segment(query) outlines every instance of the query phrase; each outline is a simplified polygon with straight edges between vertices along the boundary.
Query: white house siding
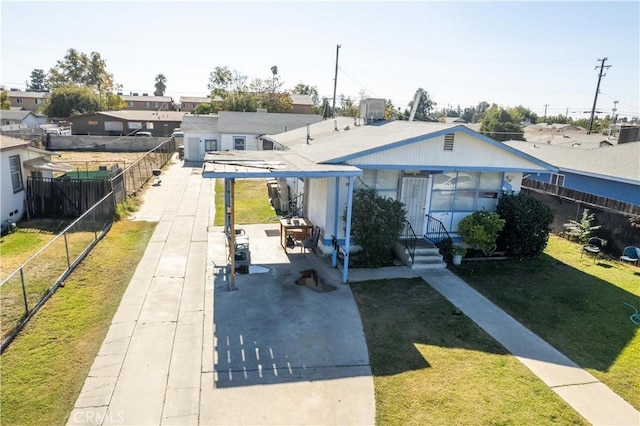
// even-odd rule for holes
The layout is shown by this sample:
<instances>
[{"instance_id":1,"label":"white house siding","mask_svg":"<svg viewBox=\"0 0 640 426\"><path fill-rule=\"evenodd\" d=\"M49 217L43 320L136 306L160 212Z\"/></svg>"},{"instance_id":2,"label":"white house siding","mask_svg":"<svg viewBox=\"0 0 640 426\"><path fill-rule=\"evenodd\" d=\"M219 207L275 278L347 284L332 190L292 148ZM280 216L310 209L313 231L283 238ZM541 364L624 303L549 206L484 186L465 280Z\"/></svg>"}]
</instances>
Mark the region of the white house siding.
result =
<instances>
[{"instance_id":1,"label":"white house siding","mask_svg":"<svg viewBox=\"0 0 640 426\"><path fill-rule=\"evenodd\" d=\"M262 150L262 146L261 141L259 144L257 138L261 135L255 134L245 134L240 133L236 134L222 134L221 139L222 146L221 150L234 150L234 138L240 137L245 139L245 150L250 151L255 151Z\"/></svg>"},{"instance_id":2,"label":"white house siding","mask_svg":"<svg viewBox=\"0 0 640 426\"><path fill-rule=\"evenodd\" d=\"M431 170L438 168L454 170L496 168L502 171L513 170L535 170L546 171L543 167L484 141L462 132L456 132L454 140L454 146L452 151L444 151L444 135L434 138L363 156L347 161L348 165L376 165L423 166L428 165Z\"/></svg>"},{"instance_id":3,"label":"white house siding","mask_svg":"<svg viewBox=\"0 0 640 426\"><path fill-rule=\"evenodd\" d=\"M214 139L218 141L218 148L220 151L221 136L219 133L213 134L214 133L194 132L186 132L183 139L184 143L185 161L203 161L205 154L205 140Z\"/></svg>"},{"instance_id":4,"label":"white house siding","mask_svg":"<svg viewBox=\"0 0 640 426\"><path fill-rule=\"evenodd\" d=\"M23 162L28 159L28 151L25 149L12 149L1 152L1 159L0 170L2 175L0 179L1 184L1 221L3 228L8 218L16 222L24 215L24 205L26 194L26 180L27 176L24 169ZM22 177L23 190L14 193L12 183L9 157L20 154L20 166Z\"/></svg>"}]
</instances>

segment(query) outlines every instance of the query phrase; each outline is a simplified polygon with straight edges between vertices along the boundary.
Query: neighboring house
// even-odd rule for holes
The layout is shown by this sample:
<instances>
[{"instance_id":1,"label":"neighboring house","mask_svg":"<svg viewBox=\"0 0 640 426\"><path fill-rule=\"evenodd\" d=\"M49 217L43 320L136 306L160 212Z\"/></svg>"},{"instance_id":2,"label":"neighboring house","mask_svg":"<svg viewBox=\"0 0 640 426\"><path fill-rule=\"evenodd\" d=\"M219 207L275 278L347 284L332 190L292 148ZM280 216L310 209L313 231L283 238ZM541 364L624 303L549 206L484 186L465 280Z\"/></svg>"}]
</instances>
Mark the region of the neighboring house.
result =
<instances>
[{"instance_id":1,"label":"neighboring house","mask_svg":"<svg viewBox=\"0 0 640 426\"><path fill-rule=\"evenodd\" d=\"M558 171L554 173L539 172L528 175L529 178L580 191L630 203L640 205L640 142L629 142L613 146L584 149L577 147L558 146L551 144L543 144L519 141L506 141L505 145L557 167Z\"/></svg>"},{"instance_id":2,"label":"neighboring house","mask_svg":"<svg viewBox=\"0 0 640 426\"><path fill-rule=\"evenodd\" d=\"M0 113L0 130L5 131L10 131L26 129L32 130L36 130L46 123L47 117L43 115L27 110L22 110L18 111L14 110L2 110Z\"/></svg>"},{"instance_id":3,"label":"neighboring house","mask_svg":"<svg viewBox=\"0 0 640 426\"><path fill-rule=\"evenodd\" d=\"M290 113L297 114L312 114L313 101L310 95L302 94L289 94L292 101L292 108Z\"/></svg>"},{"instance_id":4,"label":"neighboring house","mask_svg":"<svg viewBox=\"0 0 640 426\"><path fill-rule=\"evenodd\" d=\"M37 112L43 107L45 101L50 94L47 92L28 92L16 90L11 90L7 92L9 100L11 103L11 107L15 107L30 111Z\"/></svg>"},{"instance_id":5,"label":"neighboring house","mask_svg":"<svg viewBox=\"0 0 640 426\"><path fill-rule=\"evenodd\" d=\"M66 172L71 171L72 167L61 164L55 164L51 162L51 156L55 153L34 147L30 141L11 137L4 135L0 135L0 171L1 175L0 182L0 219L3 230L9 221L17 222L21 219L25 211L26 193L26 180L28 176L53 177L53 172Z\"/></svg>"},{"instance_id":6,"label":"neighboring house","mask_svg":"<svg viewBox=\"0 0 640 426\"><path fill-rule=\"evenodd\" d=\"M466 124L467 122L467 121L460 117L444 117L444 122L448 124L456 123L459 124Z\"/></svg>"},{"instance_id":7,"label":"neighboring house","mask_svg":"<svg viewBox=\"0 0 640 426\"><path fill-rule=\"evenodd\" d=\"M152 136L159 137L170 137L174 129L180 128L183 116L185 113L177 111L135 111L124 110L120 111L106 111L73 116L68 118L68 121L72 123L72 130L74 135L119 136L133 135L138 131L142 131L151 132Z\"/></svg>"},{"instance_id":8,"label":"neighboring house","mask_svg":"<svg viewBox=\"0 0 640 426\"><path fill-rule=\"evenodd\" d=\"M318 115L304 114L220 111L216 116L185 116L181 128L184 133L184 143L185 161L203 161L206 153L213 151L240 150L260 151L273 149L272 142L261 137L265 135L281 133L321 121L322 117Z\"/></svg>"},{"instance_id":9,"label":"neighboring house","mask_svg":"<svg viewBox=\"0 0 640 426\"><path fill-rule=\"evenodd\" d=\"M168 96L149 96L145 92L141 97L136 94L128 95L117 94L126 102L127 106L125 110L165 111L174 111L173 98Z\"/></svg>"},{"instance_id":10,"label":"neighboring house","mask_svg":"<svg viewBox=\"0 0 640 426\"><path fill-rule=\"evenodd\" d=\"M591 149L616 145L618 139L600 134L587 134L584 132L568 132L564 133L550 132L525 132L525 141L540 144L545 144L583 149Z\"/></svg>"},{"instance_id":11,"label":"neighboring house","mask_svg":"<svg viewBox=\"0 0 640 426\"><path fill-rule=\"evenodd\" d=\"M180 97L180 111L186 112L193 113L198 106L202 104L207 104L211 103L211 97Z\"/></svg>"},{"instance_id":12,"label":"neighboring house","mask_svg":"<svg viewBox=\"0 0 640 426\"><path fill-rule=\"evenodd\" d=\"M453 237L457 238L458 222L476 210L495 211L499 193L504 190L519 192L523 174L554 172L556 168L543 161L489 138L462 125L403 121L377 122L372 125L354 126L353 119L341 117L309 126L309 134L305 128L265 137L278 148L293 152L317 165L354 166L363 171L363 175L355 181L355 188L373 188L381 195L400 200L405 204L408 221L417 235L426 235L430 221L439 220ZM340 241L346 237L342 218L347 200L345 191L335 194L348 181L318 178L295 182L290 179L290 186L294 191L293 197L304 191L304 214L325 230L321 245L328 248L331 243L330 235L335 232ZM334 229L334 223L342 224Z\"/></svg>"}]
</instances>

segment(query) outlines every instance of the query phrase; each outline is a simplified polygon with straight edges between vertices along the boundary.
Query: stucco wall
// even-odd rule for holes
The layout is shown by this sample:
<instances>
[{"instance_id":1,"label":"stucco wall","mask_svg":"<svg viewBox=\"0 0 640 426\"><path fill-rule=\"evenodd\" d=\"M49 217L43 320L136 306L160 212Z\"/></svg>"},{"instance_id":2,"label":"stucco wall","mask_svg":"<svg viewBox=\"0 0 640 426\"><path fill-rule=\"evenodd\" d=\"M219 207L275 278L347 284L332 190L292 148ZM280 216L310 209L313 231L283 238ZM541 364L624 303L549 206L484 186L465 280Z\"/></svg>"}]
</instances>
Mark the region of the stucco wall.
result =
<instances>
[{"instance_id":1,"label":"stucco wall","mask_svg":"<svg viewBox=\"0 0 640 426\"><path fill-rule=\"evenodd\" d=\"M72 150L93 149L97 151L122 152L145 152L155 148L161 143L169 139L165 137L124 137L102 136L89 136L81 135L63 136L51 135L49 145L45 141L45 146L50 150Z\"/></svg>"}]
</instances>

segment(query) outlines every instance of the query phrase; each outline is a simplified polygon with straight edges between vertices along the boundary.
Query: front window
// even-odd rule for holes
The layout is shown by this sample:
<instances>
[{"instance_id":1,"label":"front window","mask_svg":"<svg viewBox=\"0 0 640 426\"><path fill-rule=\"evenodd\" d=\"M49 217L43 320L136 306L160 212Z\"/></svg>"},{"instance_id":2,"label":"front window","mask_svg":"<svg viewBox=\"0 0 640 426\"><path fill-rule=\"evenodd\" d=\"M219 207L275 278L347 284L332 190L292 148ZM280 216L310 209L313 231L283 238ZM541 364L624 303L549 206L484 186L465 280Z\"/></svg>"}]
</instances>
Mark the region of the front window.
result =
<instances>
[{"instance_id":1,"label":"front window","mask_svg":"<svg viewBox=\"0 0 640 426\"><path fill-rule=\"evenodd\" d=\"M22 98L16 98L16 103L18 104L22 104L23 101Z\"/></svg>"},{"instance_id":2,"label":"front window","mask_svg":"<svg viewBox=\"0 0 640 426\"><path fill-rule=\"evenodd\" d=\"M469 211L482 210L494 211L497 204L497 200L501 184L501 178L500 173L494 172L448 172L434 175L433 182L434 180L431 201L431 211L458 211L465 212Z\"/></svg>"},{"instance_id":3,"label":"front window","mask_svg":"<svg viewBox=\"0 0 640 426\"><path fill-rule=\"evenodd\" d=\"M20 164L20 155L9 156L11 179L14 193L18 192L24 189L23 184L22 174Z\"/></svg>"},{"instance_id":4,"label":"front window","mask_svg":"<svg viewBox=\"0 0 640 426\"><path fill-rule=\"evenodd\" d=\"M217 143L217 139L205 139L204 141L205 147L205 151L207 152L216 151L218 150Z\"/></svg>"},{"instance_id":5,"label":"front window","mask_svg":"<svg viewBox=\"0 0 640 426\"><path fill-rule=\"evenodd\" d=\"M243 137L235 137L233 138L234 142L234 150L245 150L245 138Z\"/></svg>"},{"instance_id":6,"label":"front window","mask_svg":"<svg viewBox=\"0 0 640 426\"><path fill-rule=\"evenodd\" d=\"M561 186L561 187L565 185L564 184L565 176L561 174L552 174L550 179L550 183L554 185Z\"/></svg>"}]
</instances>

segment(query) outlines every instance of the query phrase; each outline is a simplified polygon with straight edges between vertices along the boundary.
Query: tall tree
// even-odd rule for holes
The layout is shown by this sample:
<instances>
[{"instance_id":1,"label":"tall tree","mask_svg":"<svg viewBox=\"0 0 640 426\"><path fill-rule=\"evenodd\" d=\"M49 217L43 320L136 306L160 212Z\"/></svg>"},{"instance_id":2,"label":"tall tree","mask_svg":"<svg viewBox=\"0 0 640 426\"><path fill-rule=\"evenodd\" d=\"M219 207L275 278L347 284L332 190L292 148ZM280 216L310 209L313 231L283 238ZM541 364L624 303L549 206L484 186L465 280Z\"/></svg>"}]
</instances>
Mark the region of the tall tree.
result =
<instances>
[{"instance_id":1,"label":"tall tree","mask_svg":"<svg viewBox=\"0 0 640 426\"><path fill-rule=\"evenodd\" d=\"M157 96L164 96L164 95L166 88L167 77L163 74L158 74L155 78L155 83L154 87L155 87L154 95Z\"/></svg>"},{"instance_id":2,"label":"tall tree","mask_svg":"<svg viewBox=\"0 0 640 426\"><path fill-rule=\"evenodd\" d=\"M92 88L96 91L104 101L106 94L112 92L120 86L115 83L113 75L107 72L106 67L106 62L98 52L93 52L89 55L78 51L74 49L69 49L63 60L58 60L56 65L50 69L46 83L51 90L63 86L75 86Z\"/></svg>"},{"instance_id":3,"label":"tall tree","mask_svg":"<svg viewBox=\"0 0 640 426\"><path fill-rule=\"evenodd\" d=\"M27 85L27 90L34 92L47 92L48 90L46 83L46 75L43 69L34 69L31 73L29 82Z\"/></svg>"},{"instance_id":4,"label":"tall tree","mask_svg":"<svg viewBox=\"0 0 640 426\"><path fill-rule=\"evenodd\" d=\"M101 99L92 88L72 86L60 86L52 90L45 105L44 111L49 117L64 118L72 115L95 112L101 109Z\"/></svg>"},{"instance_id":5,"label":"tall tree","mask_svg":"<svg viewBox=\"0 0 640 426\"><path fill-rule=\"evenodd\" d=\"M231 70L227 66L221 67L217 66L219 67L215 67L214 71L210 72L208 88L211 92L212 97L219 96L224 97L230 89L233 77Z\"/></svg>"},{"instance_id":6,"label":"tall tree","mask_svg":"<svg viewBox=\"0 0 640 426\"><path fill-rule=\"evenodd\" d=\"M9 110L11 106L11 104L6 90L2 89L1 91L0 89L0 109L3 110Z\"/></svg>"},{"instance_id":7,"label":"tall tree","mask_svg":"<svg viewBox=\"0 0 640 426\"><path fill-rule=\"evenodd\" d=\"M416 94L421 91L421 95L417 107L414 119L418 121L435 121L431 115L432 112L437 104L431 99L428 92L422 88L419 88L416 92ZM410 114L410 112L413 107L415 96L409 103L407 111L404 112L408 117Z\"/></svg>"},{"instance_id":8,"label":"tall tree","mask_svg":"<svg viewBox=\"0 0 640 426\"><path fill-rule=\"evenodd\" d=\"M480 132L493 139L498 141L515 140L524 140L522 129L520 125L520 117L514 117L505 109L495 104L493 104L486 112L482 121Z\"/></svg>"}]
</instances>

